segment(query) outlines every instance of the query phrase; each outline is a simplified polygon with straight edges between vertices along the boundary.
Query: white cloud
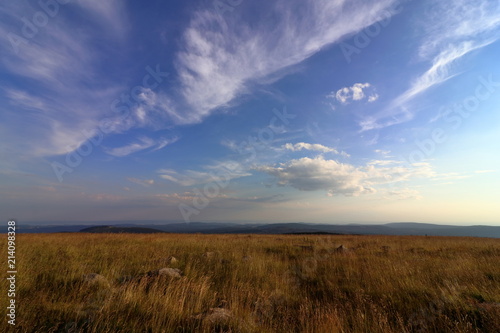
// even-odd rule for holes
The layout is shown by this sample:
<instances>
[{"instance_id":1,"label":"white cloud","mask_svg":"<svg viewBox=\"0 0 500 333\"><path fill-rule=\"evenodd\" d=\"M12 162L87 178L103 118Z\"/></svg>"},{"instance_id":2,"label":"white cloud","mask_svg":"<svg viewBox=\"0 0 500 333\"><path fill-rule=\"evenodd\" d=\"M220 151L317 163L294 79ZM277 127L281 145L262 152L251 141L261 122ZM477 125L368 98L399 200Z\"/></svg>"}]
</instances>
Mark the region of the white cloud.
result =
<instances>
[{"instance_id":1,"label":"white cloud","mask_svg":"<svg viewBox=\"0 0 500 333\"><path fill-rule=\"evenodd\" d=\"M393 165L402 164L402 162L401 161L393 160L373 160L369 162L368 161L368 165L375 165L382 166Z\"/></svg>"},{"instance_id":2,"label":"white cloud","mask_svg":"<svg viewBox=\"0 0 500 333\"><path fill-rule=\"evenodd\" d=\"M433 2L425 17L425 21L421 22L421 27L424 33L419 49L419 56L421 60L430 62L430 67L412 81L407 89L394 99L390 106L377 114L369 116L361 120L359 124L362 130L368 130L381 128L406 122L414 118L415 114L414 108L409 108L407 104L430 89L454 77L458 73L454 68L457 62L472 52L491 44L499 39L500 15L498 8L498 2L486 0L457 0L449 1Z\"/></svg>"},{"instance_id":3,"label":"white cloud","mask_svg":"<svg viewBox=\"0 0 500 333\"><path fill-rule=\"evenodd\" d=\"M480 174L490 173L494 173L497 171L495 170L479 170L475 171L475 173Z\"/></svg>"},{"instance_id":4,"label":"white cloud","mask_svg":"<svg viewBox=\"0 0 500 333\"><path fill-rule=\"evenodd\" d=\"M149 127L159 129L165 127L165 124L182 122L183 119L175 109L173 100L164 94L156 92L150 89L141 87L138 96L140 103L133 111L132 117L134 118L135 124L141 127Z\"/></svg>"},{"instance_id":5,"label":"white cloud","mask_svg":"<svg viewBox=\"0 0 500 333\"><path fill-rule=\"evenodd\" d=\"M19 151L28 157L66 154L78 148L88 140L89 134L96 134L101 119L109 117L111 133L122 133L134 127L150 127L158 129L175 124L197 123L217 109L236 103L235 99L250 90L252 86L271 82L287 74L290 67L298 64L323 48L374 23L383 16L382 12L396 1L384 0L369 4L356 0L349 6L344 6L344 1L319 0L304 3L298 0L281 0L269 3L266 10L275 14L276 20L271 23L265 19L250 24L243 12L220 17L209 2L210 8L195 11L184 32L175 62L178 87L175 91L144 91L144 101L125 118L110 114L110 103L130 87L112 75L103 76L101 69L107 67L106 59L114 59L113 46L123 43L129 26L125 6L118 0L103 1L89 0L74 5L60 6L58 14L28 43L21 43L16 54L8 38L10 31L19 32L21 16L32 17L37 8L21 2L6 2L0 9L0 13L7 19L0 21L0 46L4 52L1 61L4 71L16 78L29 80L38 86L37 91L44 94L33 95L27 91L11 89L1 109L9 124L22 125L30 135L26 136L8 126L0 135L1 140L10 146L2 148L0 152L5 158L13 151ZM82 8L88 24L84 30L74 27ZM105 48L96 47L96 40L100 42ZM246 2L241 6L253 6L253 2ZM305 6L307 10L297 10L297 6ZM29 113L36 108L41 114Z\"/></svg>"},{"instance_id":6,"label":"white cloud","mask_svg":"<svg viewBox=\"0 0 500 333\"><path fill-rule=\"evenodd\" d=\"M351 101L358 101L362 100L366 98L368 102L373 102L377 100L379 96L374 92L371 83L356 83L351 87L344 87L327 95L327 98L332 98L338 101L343 104L347 104Z\"/></svg>"},{"instance_id":7,"label":"white cloud","mask_svg":"<svg viewBox=\"0 0 500 333\"><path fill-rule=\"evenodd\" d=\"M384 156L387 156L392 152L389 150L376 149L375 151L374 149L374 152L380 154Z\"/></svg>"},{"instance_id":8,"label":"white cloud","mask_svg":"<svg viewBox=\"0 0 500 333\"><path fill-rule=\"evenodd\" d=\"M221 184L227 184L227 182L233 179L252 175L247 172L247 167L240 163L235 161L225 161L203 167L203 171L185 170L181 172L171 169L158 169L159 177L173 182L183 186L191 186L209 183L210 182L215 182L222 186Z\"/></svg>"},{"instance_id":9,"label":"white cloud","mask_svg":"<svg viewBox=\"0 0 500 333\"><path fill-rule=\"evenodd\" d=\"M177 108L184 110L177 123L191 123L198 122L217 109L235 103L235 99L248 91L251 85L259 82L268 83L286 74L289 67L298 64L330 44L340 41L343 37L355 33L385 17L382 13L387 14L387 8L394 4L395 0L384 0L372 2L360 1L351 1L347 7L344 0L323 0L309 1L293 0L280 0L266 3L265 11L274 17L271 21L263 19L250 25L243 13L252 8L242 8L241 13L236 11L221 18L215 10L200 10L194 13L191 21L183 36L182 52L177 54L177 70L180 87L176 95L182 99ZM253 6L252 2L246 2L241 6Z\"/></svg>"},{"instance_id":10,"label":"white cloud","mask_svg":"<svg viewBox=\"0 0 500 333\"><path fill-rule=\"evenodd\" d=\"M332 152L338 155L338 151L336 149L332 148L319 144L312 144L301 142L295 144L287 143L286 144L282 146L282 148L293 151L309 150L314 151L318 151L323 153Z\"/></svg>"},{"instance_id":11,"label":"white cloud","mask_svg":"<svg viewBox=\"0 0 500 333\"><path fill-rule=\"evenodd\" d=\"M4 18L0 23L0 46L4 53L0 60L3 72L24 84L16 88L0 88L6 92L6 98L2 104L1 111L9 125L7 131L0 133L0 141L9 142L9 150L17 151L24 157L34 157L64 154L73 151L88 140L88 135L83 134L95 132L100 118L109 110L111 101L119 94L122 84L111 82L111 78L99 76L97 72L102 60L101 56L103 51L93 47L92 33L96 23L118 22L121 4L113 0L114 6L108 10L106 21L100 16L85 28L86 33L75 28L74 23L68 17L67 13L78 8L71 5L60 5L57 17L49 17L49 23L38 29L36 34L29 39L19 42L23 38L21 17L31 18L40 7L30 5L26 2L8 2L1 4L0 13ZM82 6L89 6L93 6L86 1ZM100 6L97 1L93 1L94 5ZM19 132L18 128L26 128ZM98 32L102 34L103 28ZM13 38L18 38L16 43Z\"/></svg>"},{"instance_id":12,"label":"white cloud","mask_svg":"<svg viewBox=\"0 0 500 333\"><path fill-rule=\"evenodd\" d=\"M470 41L466 41L453 45L439 53L433 60L432 66L412 83L411 87L397 98L393 102L393 107L397 107L402 106L420 94L432 87L442 83L452 78L456 74L450 70L450 65L467 54L475 50L491 44L492 40L488 40L483 42Z\"/></svg>"},{"instance_id":13,"label":"white cloud","mask_svg":"<svg viewBox=\"0 0 500 333\"><path fill-rule=\"evenodd\" d=\"M178 138L176 137L171 139L160 138L158 142L157 143L157 147L155 147L154 151L159 150L169 145L178 141Z\"/></svg>"},{"instance_id":14,"label":"white cloud","mask_svg":"<svg viewBox=\"0 0 500 333\"><path fill-rule=\"evenodd\" d=\"M155 143L152 139L145 137L144 138L140 138L138 142L132 143L128 145L120 147L109 149L104 150L109 154L116 157L123 157L142 150L152 147Z\"/></svg>"},{"instance_id":15,"label":"white cloud","mask_svg":"<svg viewBox=\"0 0 500 333\"><path fill-rule=\"evenodd\" d=\"M137 142L132 143L125 146L109 149L105 149L106 153L116 157L122 157L150 148L155 147L151 150L154 151L164 148L164 147L177 141L177 138L169 139L161 138L157 141L147 137L139 138Z\"/></svg>"},{"instance_id":16,"label":"white cloud","mask_svg":"<svg viewBox=\"0 0 500 333\"><path fill-rule=\"evenodd\" d=\"M329 147L319 144L312 144L301 142L295 144L287 143L281 147L283 149L290 150L294 152L305 150L313 151L317 151L323 153L327 153L331 152L332 153L341 155L346 157L350 157L350 155L343 151L339 152L339 151L333 148Z\"/></svg>"},{"instance_id":17,"label":"white cloud","mask_svg":"<svg viewBox=\"0 0 500 333\"><path fill-rule=\"evenodd\" d=\"M86 9L96 16L97 21L103 23L103 31L106 32L111 29L113 33L120 35L118 36L123 37L127 30L126 17L123 1L118 0L109 0L105 1L97 0L86 0L84 1L77 1L78 5L85 9Z\"/></svg>"},{"instance_id":18,"label":"white cloud","mask_svg":"<svg viewBox=\"0 0 500 333\"><path fill-rule=\"evenodd\" d=\"M147 180L148 179L144 180L138 179L136 178L128 177L127 180L134 183L145 186L150 186L154 184L155 183L153 179Z\"/></svg>"},{"instance_id":19,"label":"white cloud","mask_svg":"<svg viewBox=\"0 0 500 333\"><path fill-rule=\"evenodd\" d=\"M358 196L362 194L375 193L377 185L396 183L408 180L417 177L433 178L435 174L429 164L425 163L414 164L412 167L404 167L400 165L388 167L369 164L363 167L357 167L353 165L344 163L340 163L334 160L326 160L321 156L314 158L304 158L292 160L286 163L283 163L276 167L268 166L261 166L255 169L266 173L276 178L278 185L288 185L302 191L307 191L326 190L329 195L341 194L347 196Z\"/></svg>"},{"instance_id":20,"label":"white cloud","mask_svg":"<svg viewBox=\"0 0 500 333\"><path fill-rule=\"evenodd\" d=\"M395 198L399 200L406 200L410 199L417 200L421 200L423 197L420 193L419 191L412 189L407 188L403 188L401 189L397 189L385 191L387 195L384 197L388 199Z\"/></svg>"}]
</instances>

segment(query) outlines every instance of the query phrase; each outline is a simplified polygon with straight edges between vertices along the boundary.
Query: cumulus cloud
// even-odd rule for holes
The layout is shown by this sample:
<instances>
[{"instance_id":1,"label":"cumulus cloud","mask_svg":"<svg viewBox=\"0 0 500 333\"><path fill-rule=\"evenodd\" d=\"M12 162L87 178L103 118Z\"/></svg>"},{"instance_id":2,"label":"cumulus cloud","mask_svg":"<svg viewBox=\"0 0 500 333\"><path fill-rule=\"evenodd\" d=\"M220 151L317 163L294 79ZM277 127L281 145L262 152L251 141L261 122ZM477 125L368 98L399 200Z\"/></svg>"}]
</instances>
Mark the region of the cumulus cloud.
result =
<instances>
[{"instance_id":1,"label":"cumulus cloud","mask_svg":"<svg viewBox=\"0 0 500 333\"><path fill-rule=\"evenodd\" d=\"M327 95L327 98L337 99L336 100L343 104L347 104L351 101L359 101L365 99L369 102L373 102L377 100L379 96L373 90L373 86L369 83L356 83L350 87L344 87Z\"/></svg>"},{"instance_id":2,"label":"cumulus cloud","mask_svg":"<svg viewBox=\"0 0 500 333\"><path fill-rule=\"evenodd\" d=\"M287 143L280 148L288 150L295 152L305 150L312 151L316 151L322 153L332 153L341 155L347 157L351 156L344 151L340 152L333 148L329 147L319 144L313 144L301 142L295 144L289 143Z\"/></svg>"},{"instance_id":3,"label":"cumulus cloud","mask_svg":"<svg viewBox=\"0 0 500 333\"><path fill-rule=\"evenodd\" d=\"M362 167L358 167L353 165L325 159L321 156L314 158L310 158L306 157L289 161L278 166L261 166L256 168L256 170L269 174L277 179L277 184L283 186L287 185L302 191L308 191L325 190L331 196L339 194L347 196L358 196L363 194L374 193L377 185L395 183L407 180L416 177L432 177L435 175L429 164L425 163L414 164L411 168L398 165L387 166L383 163L369 164Z\"/></svg>"}]
</instances>

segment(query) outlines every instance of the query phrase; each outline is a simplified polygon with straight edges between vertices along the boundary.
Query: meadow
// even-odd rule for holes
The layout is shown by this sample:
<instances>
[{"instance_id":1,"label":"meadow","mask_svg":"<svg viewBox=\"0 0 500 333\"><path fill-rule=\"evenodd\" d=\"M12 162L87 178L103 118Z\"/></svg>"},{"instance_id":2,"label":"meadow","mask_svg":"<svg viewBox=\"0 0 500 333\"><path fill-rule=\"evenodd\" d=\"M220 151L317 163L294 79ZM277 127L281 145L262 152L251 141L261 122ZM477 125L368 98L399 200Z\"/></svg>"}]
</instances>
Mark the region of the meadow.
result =
<instances>
[{"instance_id":1,"label":"meadow","mask_svg":"<svg viewBox=\"0 0 500 333\"><path fill-rule=\"evenodd\" d=\"M500 240L485 238L323 235L212 235L190 234L69 234L21 234L17 236L17 314L15 330L7 324L6 313L7 300L2 295L0 331L11 332L291 332L500 332ZM6 279L2 279L0 289L3 295L8 288ZM0 267L7 267L6 254L0 258ZM6 237L0 240L1 249L6 249Z\"/></svg>"}]
</instances>

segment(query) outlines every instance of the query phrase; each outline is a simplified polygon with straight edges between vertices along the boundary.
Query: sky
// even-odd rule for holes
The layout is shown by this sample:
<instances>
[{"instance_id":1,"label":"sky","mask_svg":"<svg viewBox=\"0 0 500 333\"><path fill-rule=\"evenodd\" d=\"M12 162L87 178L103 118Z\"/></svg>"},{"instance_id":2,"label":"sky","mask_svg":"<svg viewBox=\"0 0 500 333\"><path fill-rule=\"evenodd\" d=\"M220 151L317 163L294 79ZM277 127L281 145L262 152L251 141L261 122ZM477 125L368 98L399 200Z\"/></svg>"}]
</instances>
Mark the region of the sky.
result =
<instances>
[{"instance_id":1,"label":"sky","mask_svg":"<svg viewBox=\"0 0 500 333\"><path fill-rule=\"evenodd\" d=\"M419 222L467 225L479 224L500 225L500 3L495 0L376 0L214 0L194 1L43 0L39 1L3 1L0 5L0 206L3 219L61 224L82 221L185 221L359 223Z\"/></svg>"}]
</instances>

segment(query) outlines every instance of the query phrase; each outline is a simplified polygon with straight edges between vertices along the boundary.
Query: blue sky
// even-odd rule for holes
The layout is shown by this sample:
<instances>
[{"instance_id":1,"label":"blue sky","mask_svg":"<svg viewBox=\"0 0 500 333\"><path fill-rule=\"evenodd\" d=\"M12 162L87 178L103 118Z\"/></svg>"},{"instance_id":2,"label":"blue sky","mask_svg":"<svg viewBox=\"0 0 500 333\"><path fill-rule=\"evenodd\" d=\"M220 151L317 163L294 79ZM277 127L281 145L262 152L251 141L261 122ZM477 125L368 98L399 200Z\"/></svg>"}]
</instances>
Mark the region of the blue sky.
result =
<instances>
[{"instance_id":1,"label":"blue sky","mask_svg":"<svg viewBox=\"0 0 500 333\"><path fill-rule=\"evenodd\" d=\"M500 112L500 42L500 10L498 1L472 0L422 1L262 0L170 1L93 1L44 0L7 2L0 4L0 208L5 219L59 222L118 220L221 221L355 223L378 223L406 221L454 224L500 224Z\"/></svg>"}]
</instances>

